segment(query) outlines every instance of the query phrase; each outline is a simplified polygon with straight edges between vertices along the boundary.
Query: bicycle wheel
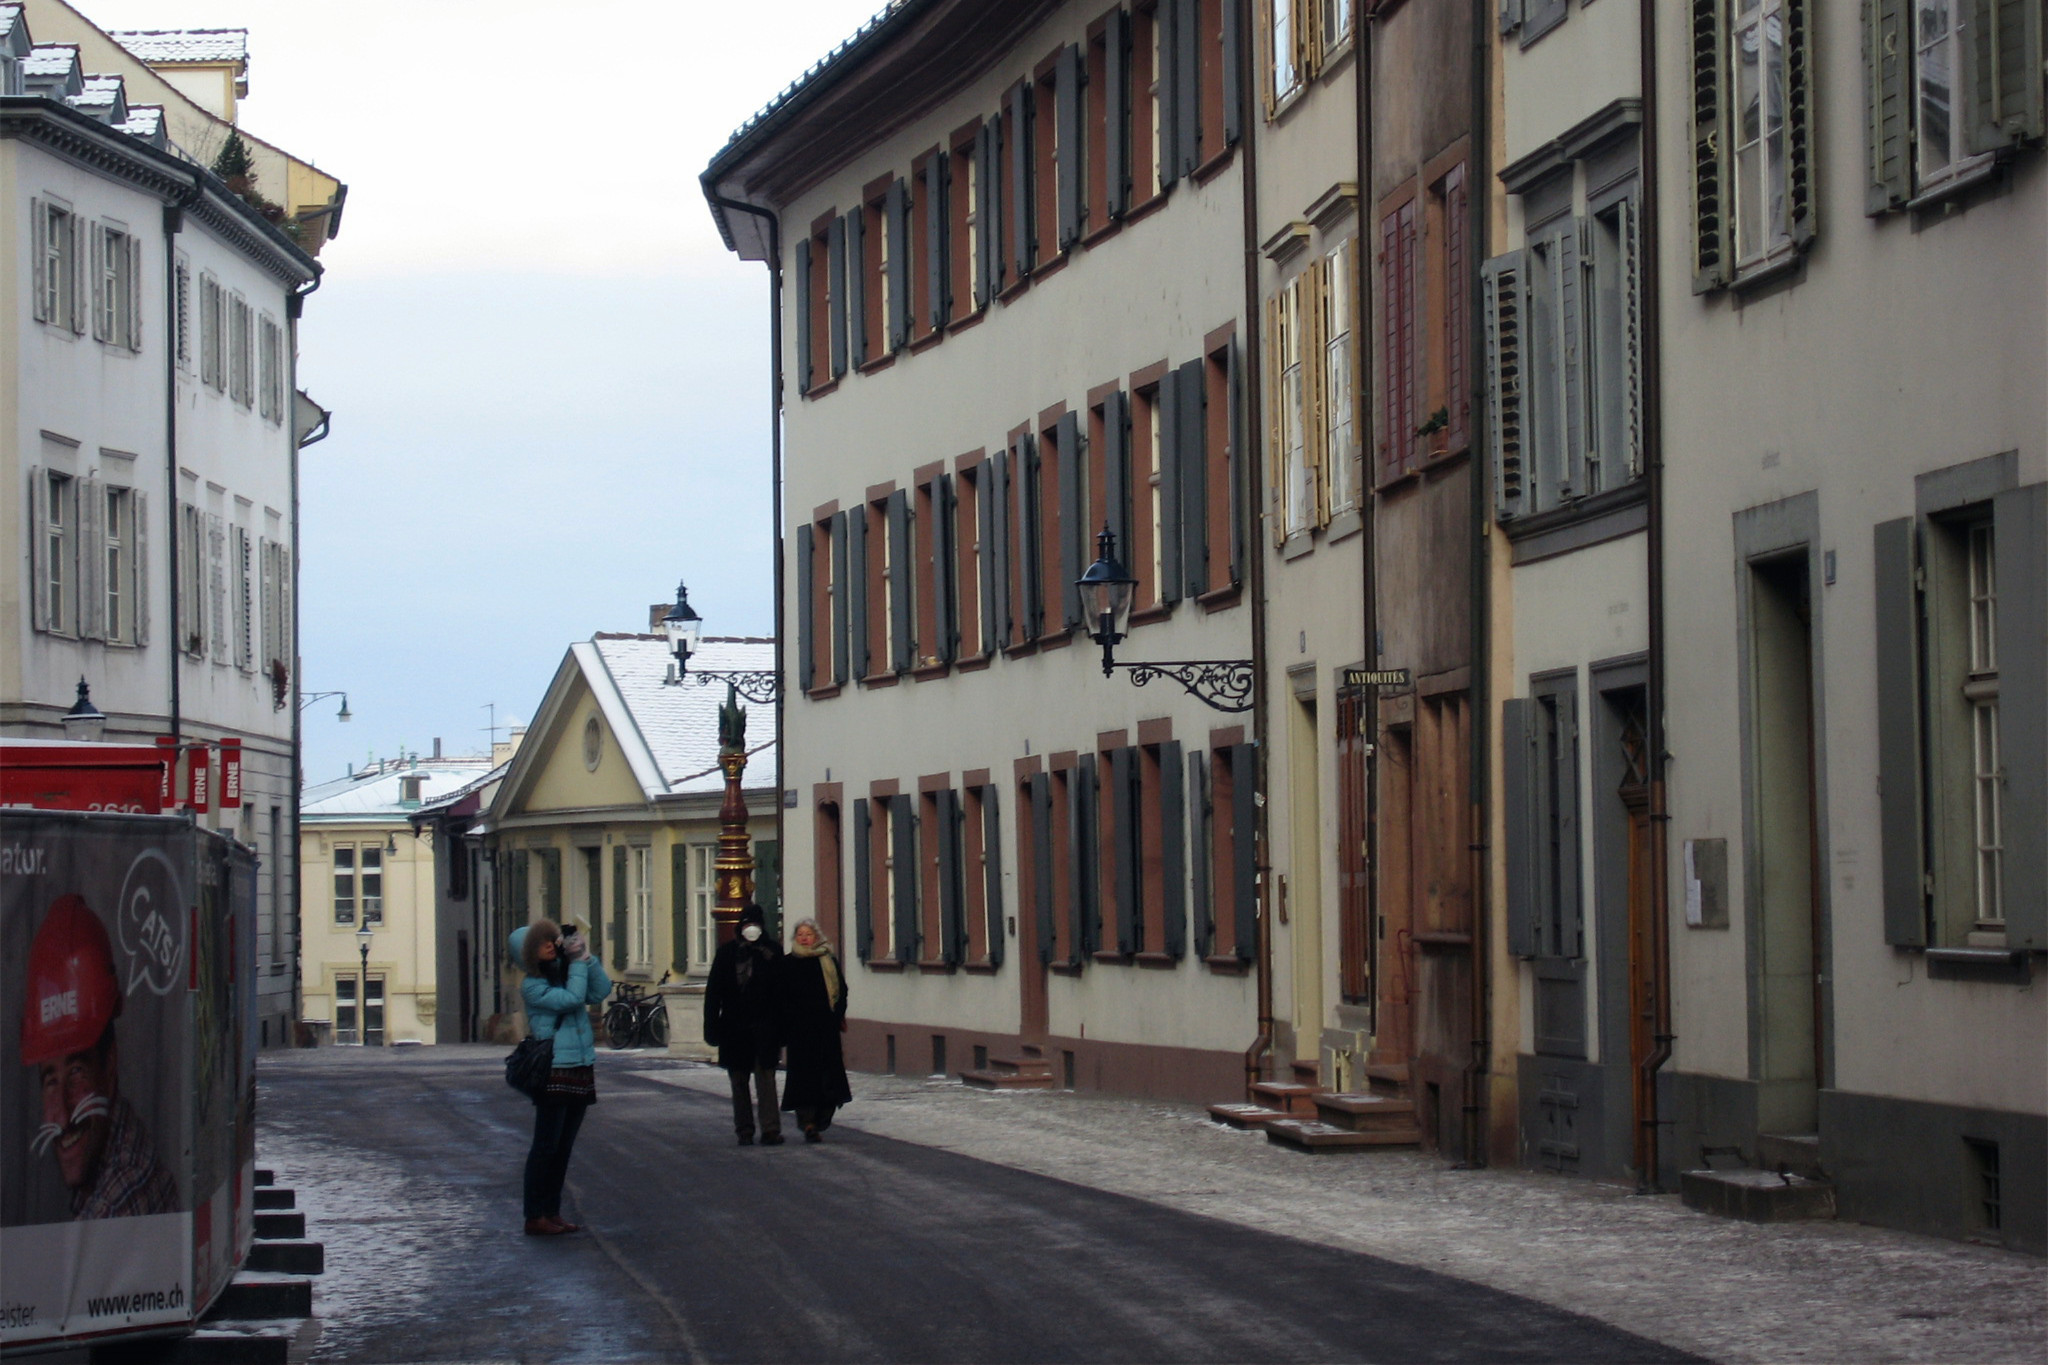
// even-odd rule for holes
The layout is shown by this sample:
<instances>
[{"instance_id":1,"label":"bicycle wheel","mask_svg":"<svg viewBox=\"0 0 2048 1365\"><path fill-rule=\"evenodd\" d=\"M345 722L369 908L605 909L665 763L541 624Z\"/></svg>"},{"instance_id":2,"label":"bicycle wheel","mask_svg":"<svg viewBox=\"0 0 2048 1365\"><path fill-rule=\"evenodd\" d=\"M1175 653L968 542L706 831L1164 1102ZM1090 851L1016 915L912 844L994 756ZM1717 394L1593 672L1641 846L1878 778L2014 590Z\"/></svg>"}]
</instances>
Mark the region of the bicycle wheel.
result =
<instances>
[{"instance_id":1,"label":"bicycle wheel","mask_svg":"<svg viewBox=\"0 0 2048 1365\"><path fill-rule=\"evenodd\" d=\"M632 1042L635 1030L632 1012L628 1006L617 1004L607 1010L605 1017L606 1034L611 1047L615 1050L622 1050Z\"/></svg>"},{"instance_id":2,"label":"bicycle wheel","mask_svg":"<svg viewBox=\"0 0 2048 1365\"><path fill-rule=\"evenodd\" d=\"M665 1004L658 1003L646 1018L645 1025L646 1037L652 1046L665 1049L668 1045L669 1029L669 1019Z\"/></svg>"}]
</instances>

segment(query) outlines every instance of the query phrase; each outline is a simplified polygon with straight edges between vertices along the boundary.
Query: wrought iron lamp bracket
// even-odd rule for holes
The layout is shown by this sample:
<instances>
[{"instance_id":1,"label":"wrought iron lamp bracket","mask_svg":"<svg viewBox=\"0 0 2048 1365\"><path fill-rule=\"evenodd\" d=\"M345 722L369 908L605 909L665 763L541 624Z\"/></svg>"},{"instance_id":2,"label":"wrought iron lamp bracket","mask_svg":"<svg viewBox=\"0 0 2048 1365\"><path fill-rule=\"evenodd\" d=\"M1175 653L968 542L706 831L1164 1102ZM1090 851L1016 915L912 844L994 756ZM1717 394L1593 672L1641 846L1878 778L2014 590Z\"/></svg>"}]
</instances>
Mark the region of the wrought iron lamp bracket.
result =
<instances>
[{"instance_id":1,"label":"wrought iron lamp bracket","mask_svg":"<svg viewBox=\"0 0 2048 1365\"><path fill-rule=\"evenodd\" d=\"M758 704L770 705L780 700L781 688L779 673L771 670L711 670L688 672L683 680L692 681L699 686L707 686L714 682L730 684L741 697Z\"/></svg>"},{"instance_id":2,"label":"wrought iron lamp bracket","mask_svg":"<svg viewBox=\"0 0 2048 1365\"><path fill-rule=\"evenodd\" d=\"M1128 671L1133 685L1143 687L1156 678L1168 679L1178 684L1192 696L1218 711L1236 713L1249 711L1253 708L1254 672L1251 660L1192 660L1159 662L1112 662L1109 667Z\"/></svg>"}]
</instances>

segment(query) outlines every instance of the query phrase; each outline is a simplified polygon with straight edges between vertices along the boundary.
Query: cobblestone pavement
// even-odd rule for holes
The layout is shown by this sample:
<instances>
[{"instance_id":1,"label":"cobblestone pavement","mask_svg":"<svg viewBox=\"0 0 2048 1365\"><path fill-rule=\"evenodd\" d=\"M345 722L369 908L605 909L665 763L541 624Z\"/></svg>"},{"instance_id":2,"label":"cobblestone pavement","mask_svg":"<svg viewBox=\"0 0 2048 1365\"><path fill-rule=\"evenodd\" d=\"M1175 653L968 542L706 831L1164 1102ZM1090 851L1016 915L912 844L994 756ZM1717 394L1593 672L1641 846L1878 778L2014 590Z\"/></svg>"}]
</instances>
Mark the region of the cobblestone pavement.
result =
<instances>
[{"instance_id":1,"label":"cobblestone pavement","mask_svg":"<svg viewBox=\"0 0 2048 1365\"><path fill-rule=\"evenodd\" d=\"M837 1124L1328 1246L1369 1254L1518 1294L1709 1358L1748 1362L2041 1362L2048 1359L2048 1263L2015 1253L1841 1222L1755 1225L1693 1213L1675 1195L1640 1197L1616 1187L1513 1170L1460 1171L1412 1150L1312 1156L1271 1145L1260 1135L1222 1128L1195 1107L1055 1092L986 1093L943 1080L863 1076ZM725 1077L711 1067L655 1062L647 1078L723 1095Z\"/></svg>"}]
</instances>

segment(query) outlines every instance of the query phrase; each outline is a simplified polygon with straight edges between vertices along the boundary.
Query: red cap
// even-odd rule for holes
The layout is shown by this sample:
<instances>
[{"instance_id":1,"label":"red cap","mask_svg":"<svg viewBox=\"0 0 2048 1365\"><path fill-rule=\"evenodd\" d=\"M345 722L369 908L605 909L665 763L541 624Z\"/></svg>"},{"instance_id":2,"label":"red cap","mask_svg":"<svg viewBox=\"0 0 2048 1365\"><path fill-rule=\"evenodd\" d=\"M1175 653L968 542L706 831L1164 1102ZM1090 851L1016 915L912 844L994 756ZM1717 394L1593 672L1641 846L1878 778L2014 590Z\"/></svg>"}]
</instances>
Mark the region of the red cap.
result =
<instances>
[{"instance_id":1,"label":"red cap","mask_svg":"<svg viewBox=\"0 0 2048 1365\"><path fill-rule=\"evenodd\" d=\"M25 1065L35 1065L91 1048L121 1010L123 1001L107 930L81 896L59 896L36 934L28 956L27 986L21 1034L21 1059Z\"/></svg>"}]
</instances>

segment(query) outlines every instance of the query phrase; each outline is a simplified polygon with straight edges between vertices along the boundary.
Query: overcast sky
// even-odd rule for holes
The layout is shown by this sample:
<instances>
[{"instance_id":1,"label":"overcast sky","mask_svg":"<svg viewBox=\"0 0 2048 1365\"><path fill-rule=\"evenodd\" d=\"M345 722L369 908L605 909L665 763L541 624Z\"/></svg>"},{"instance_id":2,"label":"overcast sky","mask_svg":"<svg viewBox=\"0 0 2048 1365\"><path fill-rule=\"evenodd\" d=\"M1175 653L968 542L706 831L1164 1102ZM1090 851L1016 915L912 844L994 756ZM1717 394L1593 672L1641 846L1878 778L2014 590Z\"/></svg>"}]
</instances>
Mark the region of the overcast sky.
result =
<instances>
[{"instance_id":1,"label":"overcast sky","mask_svg":"<svg viewBox=\"0 0 2048 1365\"><path fill-rule=\"evenodd\" d=\"M354 721L337 724L333 700L306 709L305 773L320 782L375 753L482 750L491 702L500 721L530 718L568 645L602 630L646 629L648 608L686 578L709 634L772 632L766 267L727 254L706 211L696 176L737 126L880 7L882 0L783 0L747 6L698 0L349 0L70 0L102 28L247 27L252 57L240 124L349 184L341 234L322 251L326 280L306 305L300 383L334 414L333 435L302 455L302 682L306 691L346 689Z\"/></svg>"}]
</instances>

